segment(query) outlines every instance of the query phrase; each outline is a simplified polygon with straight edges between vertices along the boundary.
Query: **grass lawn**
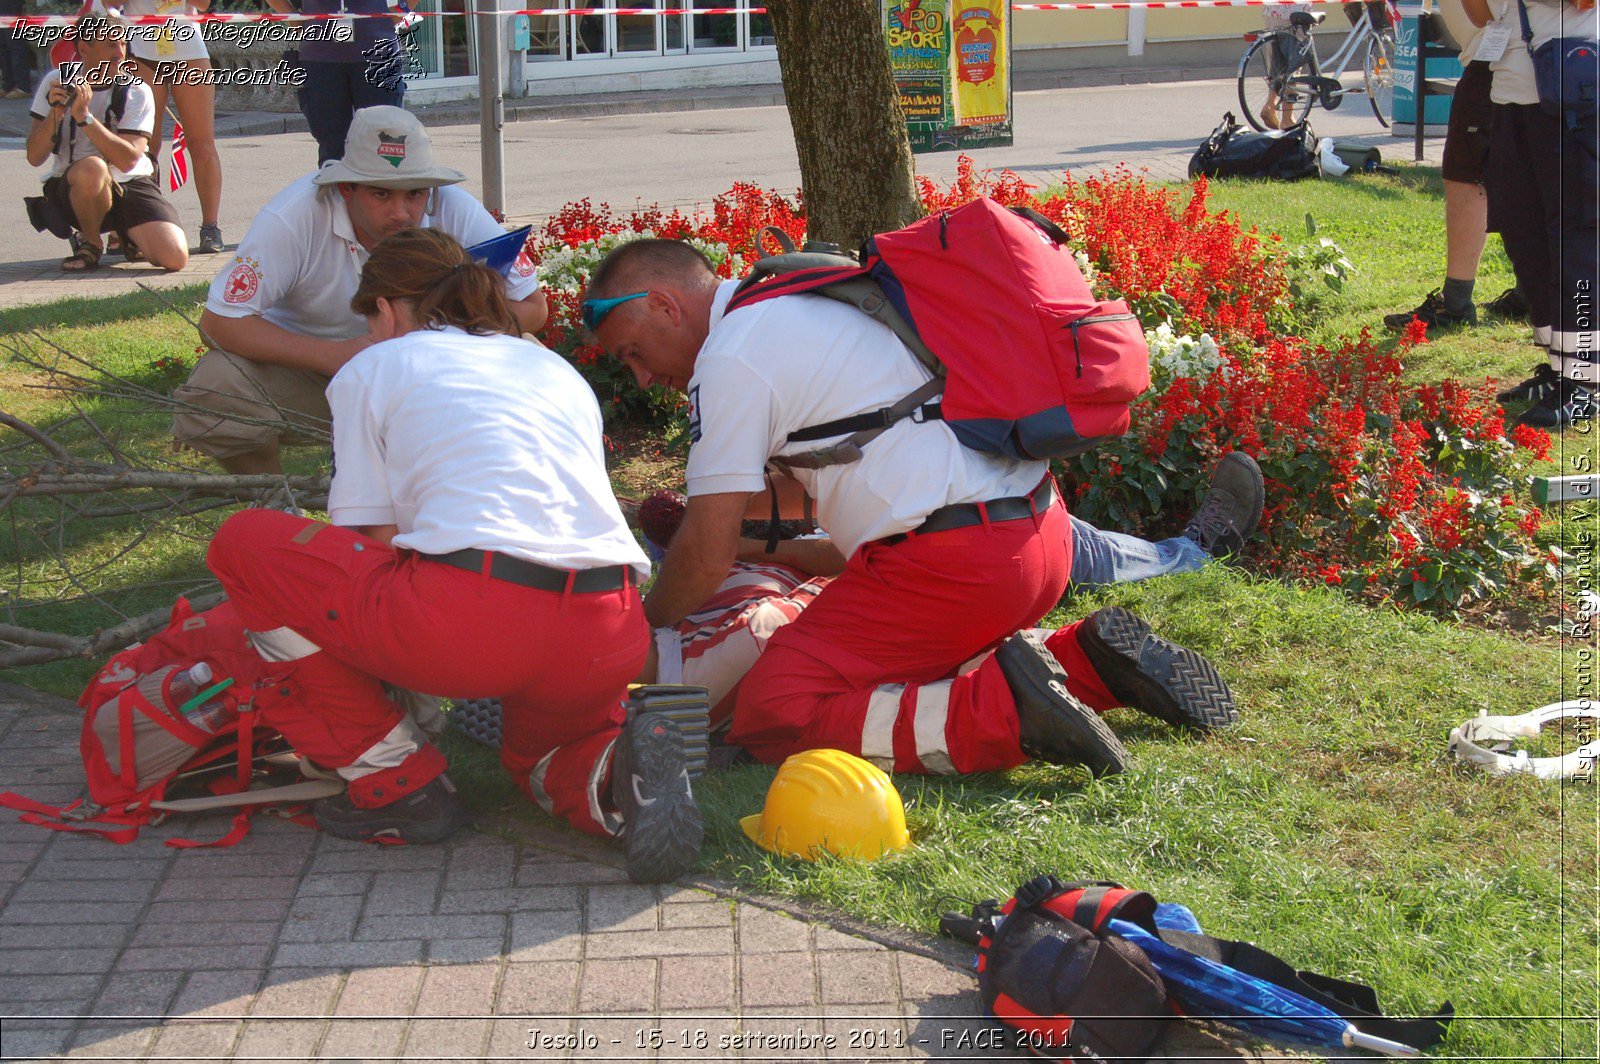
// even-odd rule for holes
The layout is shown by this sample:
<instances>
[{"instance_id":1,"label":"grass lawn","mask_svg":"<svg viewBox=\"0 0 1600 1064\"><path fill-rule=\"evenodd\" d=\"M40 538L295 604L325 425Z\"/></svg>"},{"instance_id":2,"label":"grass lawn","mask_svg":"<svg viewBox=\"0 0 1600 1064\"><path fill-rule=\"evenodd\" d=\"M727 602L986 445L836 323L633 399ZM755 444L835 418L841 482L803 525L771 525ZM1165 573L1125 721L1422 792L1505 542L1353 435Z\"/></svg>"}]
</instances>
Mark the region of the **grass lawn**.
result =
<instances>
[{"instance_id":1,"label":"grass lawn","mask_svg":"<svg viewBox=\"0 0 1600 1064\"><path fill-rule=\"evenodd\" d=\"M772 769L745 766L705 779L699 790L709 829L701 869L763 891L815 900L862 918L931 932L941 909L1001 896L1036 872L1119 881L1189 905L1212 934L1249 938L1307 968L1372 983L1391 1012L1422 1011L1450 999L1460 1016L1439 1056L1483 1058L1595 1058L1600 940L1596 839L1600 821L1593 780L1562 784L1491 777L1443 758L1447 730L1477 712L1516 713L1592 688L1592 667L1544 633L1517 633L1370 608L1332 591L1298 589L1219 567L1067 600L1050 621L1061 625L1103 604L1126 604L1166 635L1207 652L1234 685L1244 723L1229 734L1198 740L1126 710L1108 718L1137 759L1130 773L1096 782L1080 769L1028 766L1010 773L947 780L899 777L915 847L874 865L772 859L743 838L737 818L759 810ZM1326 184L1213 186L1212 203L1299 244L1308 212L1358 268L1343 292L1329 296L1316 335L1325 339L1376 324L1382 313L1412 307L1443 278L1442 198L1436 170ZM84 570L74 603L14 612L3 621L87 633L116 619L82 595L102 595L131 614L201 580L204 532L226 510L198 516L97 573L135 534L132 522L80 528L25 527L43 508L23 507L0 547L6 598L48 595L50 541ZM153 296L0 312L0 336L32 328L116 371L152 384L175 377L158 359L193 360L194 334ZM1418 350L1408 371L1416 378L1520 378L1535 361L1521 327L1499 324L1440 337ZM479 810L543 819L516 795L489 752L453 739L455 774ZM71 413L62 396L30 389L39 376L14 364L0 364L0 404L39 423ZM92 397L82 401L131 450L165 448L164 418ZM13 670L2 678L74 695L91 664L66 662ZM1479 280L1480 299L1494 298L1511 280L1495 237ZM1571 509L1550 533L1571 544L1579 520L1594 528L1593 508ZM116 587L157 578L168 583L140 596L117 596ZM618 480L639 487L637 469L618 469ZM303 451L295 460L308 470L324 458ZM1535 754L1571 748L1553 736ZM1571 433L1567 451L1593 444Z\"/></svg>"},{"instance_id":2,"label":"grass lawn","mask_svg":"<svg viewBox=\"0 0 1600 1064\"><path fill-rule=\"evenodd\" d=\"M1316 238L1329 238L1342 247L1356 268L1341 293L1329 294L1313 336L1319 340L1358 333L1364 327L1383 334L1382 315L1415 308L1431 290L1441 287L1445 276L1442 182L1435 167L1406 167L1397 175L1373 175L1342 181L1305 181L1291 187L1240 181L1212 184L1211 207L1231 211L1266 232L1277 232L1289 247ZM1415 351L1409 371L1417 381L1453 377L1472 382L1487 377L1522 379L1539 359L1524 324L1498 321L1480 310L1480 327L1442 331ZM1474 291L1476 302L1489 302L1515 282L1498 235L1489 236ZM1315 237L1308 236L1307 216L1314 220Z\"/></svg>"}]
</instances>

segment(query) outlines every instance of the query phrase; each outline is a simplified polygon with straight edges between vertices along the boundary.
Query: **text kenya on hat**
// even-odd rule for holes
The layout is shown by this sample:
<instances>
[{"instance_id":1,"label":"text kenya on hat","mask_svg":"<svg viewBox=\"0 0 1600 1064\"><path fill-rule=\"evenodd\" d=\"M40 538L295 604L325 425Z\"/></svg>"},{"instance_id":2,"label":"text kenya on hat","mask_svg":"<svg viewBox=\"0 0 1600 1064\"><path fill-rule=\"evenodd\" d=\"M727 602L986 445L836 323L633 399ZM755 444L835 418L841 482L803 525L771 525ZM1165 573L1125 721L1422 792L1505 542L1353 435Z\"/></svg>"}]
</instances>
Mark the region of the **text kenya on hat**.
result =
<instances>
[{"instance_id":1,"label":"text kenya on hat","mask_svg":"<svg viewBox=\"0 0 1600 1064\"><path fill-rule=\"evenodd\" d=\"M355 111L346 141L344 157L325 164L312 180L318 186L352 183L407 190L445 186L466 180L462 172L435 163L429 139L420 121L408 111L395 106L373 106Z\"/></svg>"}]
</instances>

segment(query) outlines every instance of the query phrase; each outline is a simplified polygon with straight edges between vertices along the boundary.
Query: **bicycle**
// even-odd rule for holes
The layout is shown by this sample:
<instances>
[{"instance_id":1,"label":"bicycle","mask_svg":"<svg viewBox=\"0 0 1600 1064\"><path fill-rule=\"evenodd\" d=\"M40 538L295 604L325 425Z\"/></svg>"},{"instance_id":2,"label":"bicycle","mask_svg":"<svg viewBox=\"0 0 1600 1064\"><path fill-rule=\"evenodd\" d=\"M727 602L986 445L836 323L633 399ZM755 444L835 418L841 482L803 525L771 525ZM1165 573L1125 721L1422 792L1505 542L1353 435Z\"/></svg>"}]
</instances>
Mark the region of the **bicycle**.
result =
<instances>
[{"instance_id":1,"label":"bicycle","mask_svg":"<svg viewBox=\"0 0 1600 1064\"><path fill-rule=\"evenodd\" d=\"M1313 104L1320 103L1325 110L1335 110L1349 94L1365 94L1380 124L1388 128L1393 91L1394 13L1390 4L1384 4L1388 25L1375 30L1372 15L1373 4L1361 3L1361 13L1335 53L1326 60L1332 73L1325 72L1311 30L1326 20L1326 12L1292 12L1288 28L1247 34L1248 46L1239 64L1238 95L1245 119L1256 131L1287 127L1305 120ZM1363 85L1347 87L1340 81L1348 65L1364 44Z\"/></svg>"}]
</instances>

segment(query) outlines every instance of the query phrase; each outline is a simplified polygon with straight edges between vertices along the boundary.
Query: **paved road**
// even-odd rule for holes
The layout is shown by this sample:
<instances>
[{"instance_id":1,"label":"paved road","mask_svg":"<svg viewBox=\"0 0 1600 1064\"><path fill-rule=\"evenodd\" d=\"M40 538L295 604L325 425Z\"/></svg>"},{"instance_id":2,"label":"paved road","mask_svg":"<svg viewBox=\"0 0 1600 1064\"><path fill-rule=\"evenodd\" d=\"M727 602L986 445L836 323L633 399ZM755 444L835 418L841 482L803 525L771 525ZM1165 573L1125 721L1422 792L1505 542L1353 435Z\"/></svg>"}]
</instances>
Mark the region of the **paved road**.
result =
<instances>
[{"instance_id":1,"label":"paved road","mask_svg":"<svg viewBox=\"0 0 1600 1064\"><path fill-rule=\"evenodd\" d=\"M544 120L508 124L505 132L509 213L520 220L541 220L569 202L586 198L624 208L640 203L693 207L741 180L788 192L799 185L798 165L786 111L780 106ZM1231 79L1163 84L1041 90L1017 93L1017 144L975 153L982 168L1010 168L1042 184L1069 170L1083 174L1125 163L1163 180L1182 180L1190 154L1228 110L1238 110ZM0 253L0 306L132 289L133 278L169 284L210 278L221 261L198 255L185 274L173 279L146 267L118 267L96 279L62 278L54 265L66 248L60 241L28 231L18 203L0 203L0 211L15 209L15 222ZM314 163L315 145L304 133L228 138L220 142L226 184L221 222L229 242L237 242L261 204ZM1314 115L1318 134L1378 144L1390 158L1410 158L1410 144L1383 131L1360 98L1335 112ZM430 130L439 156L474 177L466 187L480 192L477 127L447 126ZM27 189L33 179L16 140L0 141L0 188ZM943 182L954 176L956 155L919 156L918 170ZM192 237L200 221L192 191L185 189L175 199ZM1428 156L1436 163L1442 142L1429 141Z\"/></svg>"}]
</instances>

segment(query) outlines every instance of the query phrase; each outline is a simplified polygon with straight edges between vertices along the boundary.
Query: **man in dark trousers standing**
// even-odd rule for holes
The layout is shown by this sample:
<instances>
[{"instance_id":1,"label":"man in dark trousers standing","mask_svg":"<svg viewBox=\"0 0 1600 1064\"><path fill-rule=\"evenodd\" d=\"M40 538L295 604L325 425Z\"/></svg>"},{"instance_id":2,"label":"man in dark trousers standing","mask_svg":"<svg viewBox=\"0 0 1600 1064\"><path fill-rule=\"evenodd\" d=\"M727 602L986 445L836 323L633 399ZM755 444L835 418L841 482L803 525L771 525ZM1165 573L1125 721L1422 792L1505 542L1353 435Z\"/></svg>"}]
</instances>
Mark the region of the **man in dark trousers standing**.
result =
<instances>
[{"instance_id":1,"label":"man in dark trousers standing","mask_svg":"<svg viewBox=\"0 0 1600 1064\"><path fill-rule=\"evenodd\" d=\"M297 91L298 104L318 145L318 166L341 157L354 111L377 105L401 106L404 95L404 80L393 61L401 55L395 24L403 15L387 0L266 0L275 11L340 17L308 24L307 38L299 46L300 59L307 77Z\"/></svg>"},{"instance_id":2,"label":"man in dark trousers standing","mask_svg":"<svg viewBox=\"0 0 1600 1064\"><path fill-rule=\"evenodd\" d=\"M32 94L32 86L30 68L30 49L16 29L11 26L0 26L0 98L13 99L29 98ZM20 16L24 14L24 0L0 0L0 18Z\"/></svg>"}]
</instances>

